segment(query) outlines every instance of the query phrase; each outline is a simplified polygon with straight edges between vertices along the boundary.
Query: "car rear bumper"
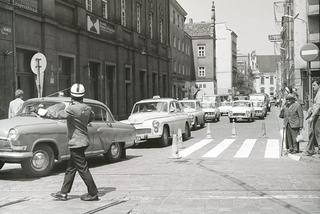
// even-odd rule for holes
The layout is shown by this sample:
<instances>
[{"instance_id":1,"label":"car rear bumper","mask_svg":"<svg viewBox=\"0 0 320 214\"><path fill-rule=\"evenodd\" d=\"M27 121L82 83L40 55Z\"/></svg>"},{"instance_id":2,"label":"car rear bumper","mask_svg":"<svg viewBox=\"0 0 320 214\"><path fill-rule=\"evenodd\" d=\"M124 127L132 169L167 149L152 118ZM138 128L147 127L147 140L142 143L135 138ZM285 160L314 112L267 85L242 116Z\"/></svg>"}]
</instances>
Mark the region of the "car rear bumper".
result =
<instances>
[{"instance_id":1,"label":"car rear bumper","mask_svg":"<svg viewBox=\"0 0 320 214\"><path fill-rule=\"evenodd\" d=\"M33 154L32 152L18 152L4 151L0 151L0 160L6 162L10 162L14 163L19 162L28 158L30 158L34 155Z\"/></svg>"}]
</instances>

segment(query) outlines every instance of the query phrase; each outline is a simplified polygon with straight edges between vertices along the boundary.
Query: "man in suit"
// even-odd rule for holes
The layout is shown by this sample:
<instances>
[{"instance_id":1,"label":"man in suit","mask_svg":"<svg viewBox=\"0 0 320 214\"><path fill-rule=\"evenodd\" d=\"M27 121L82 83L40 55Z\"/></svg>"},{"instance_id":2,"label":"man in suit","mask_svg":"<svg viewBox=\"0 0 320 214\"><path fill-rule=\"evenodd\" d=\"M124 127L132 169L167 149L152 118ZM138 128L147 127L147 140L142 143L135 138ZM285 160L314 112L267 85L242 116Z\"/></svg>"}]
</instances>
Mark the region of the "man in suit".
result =
<instances>
[{"instance_id":1,"label":"man in suit","mask_svg":"<svg viewBox=\"0 0 320 214\"><path fill-rule=\"evenodd\" d=\"M284 126L286 129L286 146L288 150L289 148L289 153L295 154L295 153L299 152L298 145L296 139L303 127L303 111L301 106L296 100L294 95L290 93L290 94L287 95L286 99L286 103L284 107Z\"/></svg>"}]
</instances>

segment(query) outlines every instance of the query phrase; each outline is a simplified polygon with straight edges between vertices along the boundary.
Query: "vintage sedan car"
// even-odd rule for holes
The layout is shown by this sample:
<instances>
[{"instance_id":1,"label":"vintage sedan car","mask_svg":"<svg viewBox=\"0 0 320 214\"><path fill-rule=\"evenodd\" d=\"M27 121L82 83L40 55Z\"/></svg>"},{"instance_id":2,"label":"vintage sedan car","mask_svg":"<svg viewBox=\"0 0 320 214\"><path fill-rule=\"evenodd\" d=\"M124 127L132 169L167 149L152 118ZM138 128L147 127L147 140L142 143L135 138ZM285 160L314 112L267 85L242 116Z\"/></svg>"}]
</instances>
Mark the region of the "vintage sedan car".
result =
<instances>
[{"instance_id":1,"label":"vintage sedan car","mask_svg":"<svg viewBox=\"0 0 320 214\"><path fill-rule=\"evenodd\" d=\"M183 139L187 139L191 136L190 127L191 121L188 114L184 113L180 104L177 100L170 98L161 98L157 96L155 98L142 100L134 104L131 114L127 120L123 120L122 122L133 125L136 128L138 141L141 142L154 139L158 141L161 146L168 146L170 143L170 138L175 134L177 134L180 129L182 134Z\"/></svg>"},{"instance_id":2,"label":"vintage sedan car","mask_svg":"<svg viewBox=\"0 0 320 214\"><path fill-rule=\"evenodd\" d=\"M222 115L228 115L228 114L232 107L232 102L226 101L222 102L221 101L221 105L218 107L220 111L221 116Z\"/></svg>"},{"instance_id":3,"label":"vintage sedan car","mask_svg":"<svg viewBox=\"0 0 320 214\"><path fill-rule=\"evenodd\" d=\"M49 174L55 162L69 159L70 155L67 143L68 143L66 117L60 112L64 112L65 107L71 103L71 98L65 97L44 97L30 99L26 101L16 117L9 119L0 120L0 168L6 163L21 163L22 168L25 173L32 176L44 176ZM85 103L91 106L95 116L88 126L88 130L90 143L86 151L86 156L91 156L104 155L107 160L111 162L119 161L120 159L125 158L127 148L133 145L136 138L136 132L133 126L116 121L107 106L101 102L89 99L84 99ZM42 117L38 114L41 110L45 110L46 114Z\"/></svg>"},{"instance_id":4,"label":"vintage sedan car","mask_svg":"<svg viewBox=\"0 0 320 214\"><path fill-rule=\"evenodd\" d=\"M255 117L255 114L252 101L246 100L238 100L233 102L231 110L230 110L228 115L230 122L231 122L244 119L250 121L254 121Z\"/></svg>"},{"instance_id":5,"label":"vintage sedan car","mask_svg":"<svg viewBox=\"0 0 320 214\"><path fill-rule=\"evenodd\" d=\"M203 111L204 111L205 117L205 121L220 121L220 112L219 108L218 108L216 103L210 102L201 102L201 106Z\"/></svg>"},{"instance_id":6,"label":"vintage sedan car","mask_svg":"<svg viewBox=\"0 0 320 214\"><path fill-rule=\"evenodd\" d=\"M255 117L259 117L257 118L264 119L267 115L267 108L266 106L263 102L259 101L253 101L252 104L253 102L253 106L255 113Z\"/></svg>"},{"instance_id":7,"label":"vintage sedan car","mask_svg":"<svg viewBox=\"0 0 320 214\"><path fill-rule=\"evenodd\" d=\"M196 100L181 100L178 102L182 105L184 112L186 112L192 119L191 125L193 130L196 130L198 127L199 124L201 128L203 128L205 124L204 111L203 111L201 106L200 101Z\"/></svg>"}]
</instances>

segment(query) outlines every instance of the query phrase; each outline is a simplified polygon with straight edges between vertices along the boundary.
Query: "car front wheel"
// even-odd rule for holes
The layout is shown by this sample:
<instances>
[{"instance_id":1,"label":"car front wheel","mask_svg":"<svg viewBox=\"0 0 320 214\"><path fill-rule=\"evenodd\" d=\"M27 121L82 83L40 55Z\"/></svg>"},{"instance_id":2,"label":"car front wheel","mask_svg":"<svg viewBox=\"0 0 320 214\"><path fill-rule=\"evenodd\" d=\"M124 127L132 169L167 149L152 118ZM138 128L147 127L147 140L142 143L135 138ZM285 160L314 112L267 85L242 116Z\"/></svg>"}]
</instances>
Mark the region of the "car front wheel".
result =
<instances>
[{"instance_id":1,"label":"car front wheel","mask_svg":"<svg viewBox=\"0 0 320 214\"><path fill-rule=\"evenodd\" d=\"M191 133L189 125L186 123L185 126L185 133L183 135L183 140L187 140L191 135Z\"/></svg>"},{"instance_id":2,"label":"car front wheel","mask_svg":"<svg viewBox=\"0 0 320 214\"><path fill-rule=\"evenodd\" d=\"M164 127L163 130L163 132L159 142L162 147L165 147L169 145L169 131L167 127Z\"/></svg>"},{"instance_id":3,"label":"car front wheel","mask_svg":"<svg viewBox=\"0 0 320 214\"><path fill-rule=\"evenodd\" d=\"M119 161L122 157L122 156L124 149L121 143L115 142L116 143L112 143L108 151L105 155L106 160L111 163L113 163Z\"/></svg>"},{"instance_id":4,"label":"car front wheel","mask_svg":"<svg viewBox=\"0 0 320 214\"><path fill-rule=\"evenodd\" d=\"M0 162L0 169L2 169L3 165L4 167L5 162L1 161Z\"/></svg>"},{"instance_id":5,"label":"car front wheel","mask_svg":"<svg viewBox=\"0 0 320 214\"><path fill-rule=\"evenodd\" d=\"M35 148L33 152L33 157L23 161L21 164L21 166L25 174L36 177L45 176L49 174L53 167L54 161L54 155L53 151L51 147L47 145L42 145L35 147Z\"/></svg>"}]
</instances>

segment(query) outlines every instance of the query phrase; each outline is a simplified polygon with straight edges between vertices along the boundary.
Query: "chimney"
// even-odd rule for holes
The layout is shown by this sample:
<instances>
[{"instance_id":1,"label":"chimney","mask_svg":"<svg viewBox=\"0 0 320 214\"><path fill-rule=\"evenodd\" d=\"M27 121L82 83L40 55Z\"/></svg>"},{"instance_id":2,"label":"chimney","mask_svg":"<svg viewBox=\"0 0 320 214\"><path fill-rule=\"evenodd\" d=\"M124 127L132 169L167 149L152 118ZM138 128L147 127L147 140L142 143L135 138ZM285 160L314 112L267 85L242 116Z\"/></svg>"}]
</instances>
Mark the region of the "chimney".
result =
<instances>
[{"instance_id":1,"label":"chimney","mask_svg":"<svg viewBox=\"0 0 320 214\"><path fill-rule=\"evenodd\" d=\"M189 20L190 25L191 24L193 24L193 19L191 17Z\"/></svg>"}]
</instances>

